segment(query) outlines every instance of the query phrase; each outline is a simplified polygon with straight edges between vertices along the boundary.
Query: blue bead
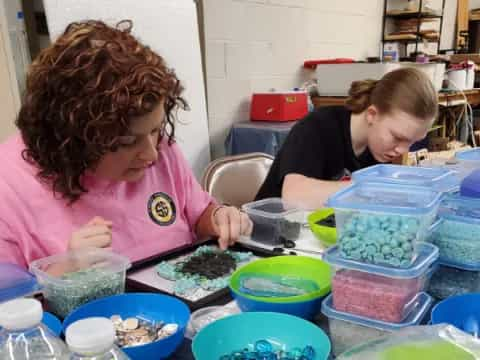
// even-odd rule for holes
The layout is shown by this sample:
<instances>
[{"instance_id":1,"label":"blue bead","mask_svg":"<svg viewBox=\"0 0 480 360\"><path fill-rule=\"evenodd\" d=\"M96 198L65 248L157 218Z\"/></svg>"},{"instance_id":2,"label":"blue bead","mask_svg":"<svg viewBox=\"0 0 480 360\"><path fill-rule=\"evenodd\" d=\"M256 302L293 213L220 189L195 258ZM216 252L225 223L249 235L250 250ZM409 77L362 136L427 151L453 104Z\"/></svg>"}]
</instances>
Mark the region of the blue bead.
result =
<instances>
[{"instance_id":1,"label":"blue bead","mask_svg":"<svg viewBox=\"0 0 480 360\"><path fill-rule=\"evenodd\" d=\"M316 354L314 348L311 346L306 346L303 351L302 355L307 359L305 360L314 360Z\"/></svg>"},{"instance_id":2,"label":"blue bead","mask_svg":"<svg viewBox=\"0 0 480 360\"><path fill-rule=\"evenodd\" d=\"M301 357L302 355L302 351L303 353L302 349L298 348L293 348L291 351L292 357L296 359Z\"/></svg>"},{"instance_id":3,"label":"blue bead","mask_svg":"<svg viewBox=\"0 0 480 360\"><path fill-rule=\"evenodd\" d=\"M244 359L243 352L241 351L236 351L235 353L234 351L230 357L231 360L242 360Z\"/></svg>"},{"instance_id":4,"label":"blue bead","mask_svg":"<svg viewBox=\"0 0 480 360\"><path fill-rule=\"evenodd\" d=\"M255 343L254 349L261 354L265 353L269 353L273 351L273 347L271 343L266 340L260 340Z\"/></svg>"}]
</instances>

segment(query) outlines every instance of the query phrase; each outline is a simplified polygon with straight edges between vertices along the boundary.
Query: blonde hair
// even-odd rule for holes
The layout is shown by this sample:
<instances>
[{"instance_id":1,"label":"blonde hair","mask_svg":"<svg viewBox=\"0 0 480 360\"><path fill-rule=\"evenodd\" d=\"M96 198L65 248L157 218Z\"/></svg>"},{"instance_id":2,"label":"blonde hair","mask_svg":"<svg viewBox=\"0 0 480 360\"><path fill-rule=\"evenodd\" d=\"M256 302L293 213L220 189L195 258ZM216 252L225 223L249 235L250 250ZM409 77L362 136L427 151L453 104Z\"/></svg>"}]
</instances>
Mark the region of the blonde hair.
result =
<instances>
[{"instance_id":1,"label":"blonde hair","mask_svg":"<svg viewBox=\"0 0 480 360\"><path fill-rule=\"evenodd\" d=\"M437 116L438 108L438 95L433 86L429 78L421 71L414 68L402 68L388 73L379 80L366 80L353 82L349 91L349 96L346 102L346 106L355 114L365 111L370 105L374 105L378 109L380 113L389 113L395 110L399 110L420 119L431 120Z\"/></svg>"}]
</instances>

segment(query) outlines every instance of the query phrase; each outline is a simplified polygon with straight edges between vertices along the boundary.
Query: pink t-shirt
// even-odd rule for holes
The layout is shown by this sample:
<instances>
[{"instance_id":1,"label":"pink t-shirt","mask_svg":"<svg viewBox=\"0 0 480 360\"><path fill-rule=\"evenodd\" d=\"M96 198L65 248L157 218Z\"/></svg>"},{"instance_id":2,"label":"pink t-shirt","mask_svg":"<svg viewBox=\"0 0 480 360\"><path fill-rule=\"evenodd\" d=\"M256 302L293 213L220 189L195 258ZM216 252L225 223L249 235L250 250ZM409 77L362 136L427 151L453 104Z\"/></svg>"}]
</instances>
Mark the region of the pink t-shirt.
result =
<instances>
[{"instance_id":1,"label":"pink t-shirt","mask_svg":"<svg viewBox=\"0 0 480 360\"><path fill-rule=\"evenodd\" d=\"M208 194L202 190L176 144L169 146L166 141L160 143L158 160L153 166L146 170L145 175L140 181L132 183L102 181L88 176L85 180L85 185L89 191L71 206L66 201L53 196L51 188L38 181L35 168L23 160L21 155L24 145L18 134L0 146L0 260L17 263L26 267L32 260L67 251L68 242L73 231L97 216L113 222L112 246L114 251L127 256L134 261L191 243L195 240L195 226L201 214L213 200Z\"/></svg>"}]
</instances>

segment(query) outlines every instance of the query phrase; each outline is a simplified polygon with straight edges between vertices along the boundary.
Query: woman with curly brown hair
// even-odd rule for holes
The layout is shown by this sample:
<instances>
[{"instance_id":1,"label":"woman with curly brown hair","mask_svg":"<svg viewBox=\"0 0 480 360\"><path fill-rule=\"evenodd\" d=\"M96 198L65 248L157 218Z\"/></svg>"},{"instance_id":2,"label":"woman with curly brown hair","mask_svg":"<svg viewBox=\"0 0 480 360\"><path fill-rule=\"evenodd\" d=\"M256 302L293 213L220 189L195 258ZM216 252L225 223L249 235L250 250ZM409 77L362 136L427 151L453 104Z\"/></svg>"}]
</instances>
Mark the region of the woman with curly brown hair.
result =
<instances>
[{"instance_id":1,"label":"woman with curly brown hair","mask_svg":"<svg viewBox=\"0 0 480 360\"><path fill-rule=\"evenodd\" d=\"M210 196L202 190L175 142L175 109L187 107L181 95L183 89L174 72L168 68L161 57L130 34L131 22L121 22L115 29L97 20L70 24L62 35L33 62L27 78L27 88L17 122L20 133L0 146L0 199L0 261L14 262L25 266L34 259L83 247L110 247L135 261L210 236L218 236L222 249L234 243L239 236L251 232L252 224L246 215L231 207L218 206Z\"/></svg>"}]
</instances>

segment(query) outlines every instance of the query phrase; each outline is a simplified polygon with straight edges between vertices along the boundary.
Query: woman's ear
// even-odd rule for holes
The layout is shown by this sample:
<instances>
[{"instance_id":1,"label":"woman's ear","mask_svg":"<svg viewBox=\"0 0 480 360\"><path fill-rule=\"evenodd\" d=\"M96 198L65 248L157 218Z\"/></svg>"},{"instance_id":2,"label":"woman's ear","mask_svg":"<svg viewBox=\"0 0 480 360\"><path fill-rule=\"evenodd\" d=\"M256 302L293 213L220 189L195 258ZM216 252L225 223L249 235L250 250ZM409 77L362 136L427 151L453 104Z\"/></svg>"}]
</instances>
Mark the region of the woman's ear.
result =
<instances>
[{"instance_id":1,"label":"woman's ear","mask_svg":"<svg viewBox=\"0 0 480 360\"><path fill-rule=\"evenodd\" d=\"M378 121L378 114L379 114L378 110L375 105L370 105L365 111L365 115L368 126L372 126L375 121Z\"/></svg>"}]
</instances>

